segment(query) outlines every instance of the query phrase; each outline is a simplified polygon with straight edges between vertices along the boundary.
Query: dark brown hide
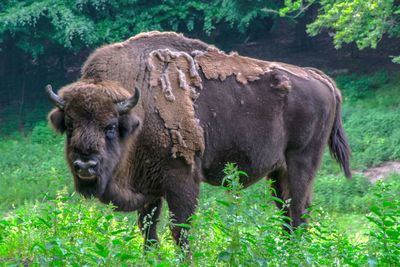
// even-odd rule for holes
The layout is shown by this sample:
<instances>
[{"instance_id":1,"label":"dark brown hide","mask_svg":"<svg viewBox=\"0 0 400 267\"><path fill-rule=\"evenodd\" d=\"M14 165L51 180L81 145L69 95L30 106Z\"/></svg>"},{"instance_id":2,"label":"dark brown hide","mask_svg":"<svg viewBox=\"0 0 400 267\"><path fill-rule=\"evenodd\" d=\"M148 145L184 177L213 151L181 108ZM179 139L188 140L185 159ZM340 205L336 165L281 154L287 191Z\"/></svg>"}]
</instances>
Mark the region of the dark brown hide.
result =
<instances>
[{"instance_id":1,"label":"dark brown hide","mask_svg":"<svg viewBox=\"0 0 400 267\"><path fill-rule=\"evenodd\" d=\"M160 211L162 200L166 200L174 222L185 224L196 209L200 181L220 186L223 178L223 168L227 162L234 162L249 175L240 181L246 187L265 177L273 178L277 196L285 200L291 199L288 215L292 218L291 226L296 227L306 221L302 216L310 204L313 179L320 164L325 144L329 144L333 156L343 167L347 178L351 176L349 165L350 151L340 118L341 96L333 81L319 70L294 66L276 62L268 62L225 53L200 41L189 39L175 33L150 32L138 35L124 42L102 47L92 54L83 66L82 79L61 89L59 93L65 103L63 110L56 108L49 114L49 119L59 132L67 131L66 155L75 180L76 189L84 195L97 197L104 203L112 202L119 210L128 211L138 210L140 227L148 244L157 239L156 224ZM127 114L119 114L114 104L131 97L136 86L142 94L139 103ZM176 226L172 228L173 238L183 246L188 245L182 227ZM77 174L82 162L91 166L89 175L95 172L95 178ZM150 219L153 223L143 224L144 218Z\"/></svg>"}]
</instances>

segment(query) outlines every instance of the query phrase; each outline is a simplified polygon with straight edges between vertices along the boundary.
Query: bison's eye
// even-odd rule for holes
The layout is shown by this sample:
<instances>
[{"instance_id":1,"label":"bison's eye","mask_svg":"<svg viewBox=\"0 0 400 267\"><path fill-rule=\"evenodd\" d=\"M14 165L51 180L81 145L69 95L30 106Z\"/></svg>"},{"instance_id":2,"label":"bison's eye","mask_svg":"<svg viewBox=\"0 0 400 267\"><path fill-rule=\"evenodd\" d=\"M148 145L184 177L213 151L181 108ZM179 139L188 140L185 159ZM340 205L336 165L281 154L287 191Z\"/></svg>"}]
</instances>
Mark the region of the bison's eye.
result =
<instances>
[{"instance_id":1,"label":"bison's eye","mask_svg":"<svg viewBox=\"0 0 400 267\"><path fill-rule=\"evenodd\" d=\"M73 130L73 126L71 122L69 121L67 121L66 124L66 134L69 139L72 135Z\"/></svg>"},{"instance_id":2,"label":"bison's eye","mask_svg":"<svg viewBox=\"0 0 400 267\"><path fill-rule=\"evenodd\" d=\"M116 128L117 128L116 124L112 124L112 125L107 126L105 130L105 134L107 139L110 140L114 139L116 135Z\"/></svg>"},{"instance_id":3,"label":"bison's eye","mask_svg":"<svg viewBox=\"0 0 400 267\"><path fill-rule=\"evenodd\" d=\"M72 130L73 132L72 128L67 128L66 131L66 136L69 138L73 137L72 136Z\"/></svg>"}]
</instances>

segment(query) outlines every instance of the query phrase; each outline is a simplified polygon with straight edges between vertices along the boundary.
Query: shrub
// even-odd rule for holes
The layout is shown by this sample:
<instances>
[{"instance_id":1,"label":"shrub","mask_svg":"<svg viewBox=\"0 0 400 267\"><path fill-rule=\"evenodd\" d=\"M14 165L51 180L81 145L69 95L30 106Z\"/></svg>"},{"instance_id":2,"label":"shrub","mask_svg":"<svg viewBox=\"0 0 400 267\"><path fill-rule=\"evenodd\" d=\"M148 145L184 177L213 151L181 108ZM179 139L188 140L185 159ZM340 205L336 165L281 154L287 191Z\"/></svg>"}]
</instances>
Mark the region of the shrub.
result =
<instances>
[{"instance_id":1,"label":"shrub","mask_svg":"<svg viewBox=\"0 0 400 267\"><path fill-rule=\"evenodd\" d=\"M353 153L353 168L363 168L376 165L389 160L393 160L399 157L400 137L400 129L396 126L400 124L400 114L398 109L378 108L361 109L352 109L351 113L346 117L345 128L348 135Z\"/></svg>"},{"instance_id":2,"label":"shrub","mask_svg":"<svg viewBox=\"0 0 400 267\"><path fill-rule=\"evenodd\" d=\"M399 191L393 193L393 183L378 182L373 191L373 194L375 198L374 204L369 208L371 212L367 215L367 219L372 223L368 245L368 261L375 265L378 263L382 266L398 266L400 262L400 208ZM397 183L397 189L400 189L399 182Z\"/></svg>"},{"instance_id":3,"label":"shrub","mask_svg":"<svg viewBox=\"0 0 400 267\"><path fill-rule=\"evenodd\" d=\"M328 210L345 213L351 213L355 212L359 213L368 211L368 205L367 196L371 186L367 179L363 175L356 174L351 181L346 180L343 176L326 175L328 176L317 177L314 189L314 204Z\"/></svg>"},{"instance_id":4,"label":"shrub","mask_svg":"<svg viewBox=\"0 0 400 267\"><path fill-rule=\"evenodd\" d=\"M366 76L368 75L363 75L359 76L355 75L340 76L336 78L337 86L342 90L344 95L352 101L356 100L360 100L364 99L373 95L374 90L378 89L389 81L388 74L385 70L382 70L377 72L372 75Z\"/></svg>"}]
</instances>

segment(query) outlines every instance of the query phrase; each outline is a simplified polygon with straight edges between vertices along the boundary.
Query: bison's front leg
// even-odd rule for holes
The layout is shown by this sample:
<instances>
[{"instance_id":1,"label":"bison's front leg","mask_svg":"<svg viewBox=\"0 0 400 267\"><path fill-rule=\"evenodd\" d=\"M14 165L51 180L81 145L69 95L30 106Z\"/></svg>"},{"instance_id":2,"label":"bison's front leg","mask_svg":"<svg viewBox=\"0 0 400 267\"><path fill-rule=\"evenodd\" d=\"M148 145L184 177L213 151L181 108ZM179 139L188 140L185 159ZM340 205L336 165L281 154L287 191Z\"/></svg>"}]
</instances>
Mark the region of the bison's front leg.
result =
<instances>
[{"instance_id":1,"label":"bison's front leg","mask_svg":"<svg viewBox=\"0 0 400 267\"><path fill-rule=\"evenodd\" d=\"M190 222L190 217L194 214L197 204L197 197L198 193L191 199L185 199L178 197L173 192L167 199L170 212L171 223L171 227L172 235L176 243L185 251L189 251L188 233Z\"/></svg>"},{"instance_id":2,"label":"bison's front leg","mask_svg":"<svg viewBox=\"0 0 400 267\"><path fill-rule=\"evenodd\" d=\"M188 234L191 216L193 215L197 206L197 202L199 193L199 183L193 176L190 170L184 169L177 169L169 174L170 178L166 187L165 197L167 201L169 208L171 219L171 227L172 235L176 243L186 252L190 255L189 249Z\"/></svg>"},{"instance_id":3,"label":"bison's front leg","mask_svg":"<svg viewBox=\"0 0 400 267\"><path fill-rule=\"evenodd\" d=\"M161 211L162 204L162 200L160 197L159 199L151 203L144 205L144 207L138 210L139 217L138 220L138 226L142 233L144 238L144 249L146 250L157 244L158 244L157 229L157 223L159 222L159 218Z\"/></svg>"}]
</instances>

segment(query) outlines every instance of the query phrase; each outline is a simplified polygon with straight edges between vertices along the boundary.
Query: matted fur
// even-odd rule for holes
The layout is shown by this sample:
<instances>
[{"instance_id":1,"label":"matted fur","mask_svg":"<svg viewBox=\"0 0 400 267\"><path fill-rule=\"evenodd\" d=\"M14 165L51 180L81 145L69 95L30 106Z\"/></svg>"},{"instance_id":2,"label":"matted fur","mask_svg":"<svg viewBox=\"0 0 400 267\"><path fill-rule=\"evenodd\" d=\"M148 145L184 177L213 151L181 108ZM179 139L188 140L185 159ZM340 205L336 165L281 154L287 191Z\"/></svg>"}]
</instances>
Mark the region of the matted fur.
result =
<instances>
[{"instance_id":1,"label":"matted fur","mask_svg":"<svg viewBox=\"0 0 400 267\"><path fill-rule=\"evenodd\" d=\"M237 81L243 84L257 80L263 75L274 70L282 70L298 77L309 79L309 74L302 68L288 64L274 62L264 61L252 58L241 56L236 53L227 54L217 48L210 46L206 52L196 51L192 52L195 61L199 66L207 79L217 79L224 81L228 76L235 75Z\"/></svg>"},{"instance_id":2,"label":"matted fur","mask_svg":"<svg viewBox=\"0 0 400 267\"><path fill-rule=\"evenodd\" d=\"M197 152L203 153L204 149L204 142L203 133L201 128L196 120L193 105L193 101L198 97L194 87L201 88L201 80L192 57L188 53L182 52L175 52L168 49L159 49L152 52L148 58L150 69L150 85L154 94L155 106L161 117L164 122L165 129L168 129L173 143L171 151L172 157L183 157L190 166L194 163L194 157Z\"/></svg>"}]
</instances>

